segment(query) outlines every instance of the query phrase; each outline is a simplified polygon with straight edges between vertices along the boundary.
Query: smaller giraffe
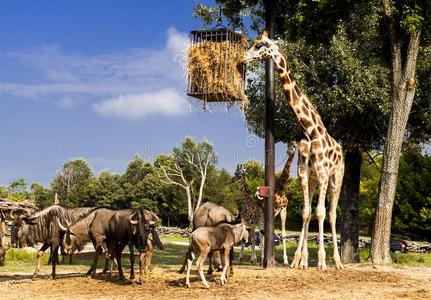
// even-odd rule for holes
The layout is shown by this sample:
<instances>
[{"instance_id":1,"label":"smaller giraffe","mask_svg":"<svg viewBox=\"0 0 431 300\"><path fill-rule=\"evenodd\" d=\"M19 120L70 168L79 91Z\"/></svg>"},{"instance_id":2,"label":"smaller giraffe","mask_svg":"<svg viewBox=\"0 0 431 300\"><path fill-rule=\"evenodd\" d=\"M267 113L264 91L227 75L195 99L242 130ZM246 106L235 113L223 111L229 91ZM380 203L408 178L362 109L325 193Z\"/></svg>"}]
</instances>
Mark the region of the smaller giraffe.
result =
<instances>
[{"instance_id":1,"label":"smaller giraffe","mask_svg":"<svg viewBox=\"0 0 431 300\"><path fill-rule=\"evenodd\" d=\"M283 264L288 266L288 258L286 248L286 237L287 239L286 230L287 209L288 203L288 199L284 192L290 175L290 170L294 156L296 151L297 143L292 141L288 148L288 155L286 163L283 169L279 179L275 190L274 209L274 214L275 218L279 213L280 215L282 231L283 255Z\"/></svg>"},{"instance_id":2,"label":"smaller giraffe","mask_svg":"<svg viewBox=\"0 0 431 300\"><path fill-rule=\"evenodd\" d=\"M264 258L263 249L263 245L264 217L264 213L262 208L253 197L250 197L247 187L246 176L246 171L242 164L238 164L233 180L234 181L240 180L243 197L243 202L242 206L240 210L240 216L246 226L250 228L250 233L249 237L251 242L252 252L250 263L252 264L256 262L257 258L255 249L256 241L256 236L254 232L257 225L258 229L259 227L262 254L261 255L261 260L263 263L263 256ZM241 262L243 258L244 248L244 242L241 245L241 250L239 260Z\"/></svg>"}]
</instances>

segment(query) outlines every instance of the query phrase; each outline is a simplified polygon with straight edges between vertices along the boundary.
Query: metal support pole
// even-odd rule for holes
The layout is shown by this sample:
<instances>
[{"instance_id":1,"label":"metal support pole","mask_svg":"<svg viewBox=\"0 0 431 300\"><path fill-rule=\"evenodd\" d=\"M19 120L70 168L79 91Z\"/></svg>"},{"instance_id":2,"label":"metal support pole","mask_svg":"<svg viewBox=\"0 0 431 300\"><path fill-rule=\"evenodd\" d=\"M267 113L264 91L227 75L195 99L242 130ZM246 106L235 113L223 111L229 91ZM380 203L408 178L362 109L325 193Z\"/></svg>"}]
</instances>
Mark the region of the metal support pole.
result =
<instances>
[{"instance_id":1,"label":"metal support pole","mask_svg":"<svg viewBox=\"0 0 431 300\"><path fill-rule=\"evenodd\" d=\"M274 202L275 180L275 151L274 132L275 110L275 95L274 72L274 61L270 59L266 61L265 72L266 87L265 96L266 100L265 131L265 185L269 187L268 196L265 200L264 205L264 213L265 221L264 230L265 234L264 239L264 254L263 267L266 268L275 267L274 238ZM276 0L265 0L266 17L265 22L266 27L269 31L269 38L273 39L275 28L275 16Z\"/></svg>"}]
</instances>

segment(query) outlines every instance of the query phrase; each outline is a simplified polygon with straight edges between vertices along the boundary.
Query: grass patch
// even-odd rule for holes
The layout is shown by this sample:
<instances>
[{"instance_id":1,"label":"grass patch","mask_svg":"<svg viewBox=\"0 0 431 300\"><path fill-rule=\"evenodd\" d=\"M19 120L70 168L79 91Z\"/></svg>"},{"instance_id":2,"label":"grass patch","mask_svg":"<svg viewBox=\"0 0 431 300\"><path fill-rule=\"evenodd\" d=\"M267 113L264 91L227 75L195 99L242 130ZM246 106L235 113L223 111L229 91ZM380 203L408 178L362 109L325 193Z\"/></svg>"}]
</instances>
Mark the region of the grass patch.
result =
<instances>
[{"instance_id":1,"label":"grass patch","mask_svg":"<svg viewBox=\"0 0 431 300\"><path fill-rule=\"evenodd\" d=\"M23 263L34 262L36 257L36 252L31 252L24 249L10 248L6 253L5 260L5 264L14 263ZM47 263L48 261L48 256L44 257L43 258L43 263Z\"/></svg>"},{"instance_id":2,"label":"grass patch","mask_svg":"<svg viewBox=\"0 0 431 300\"><path fill-rule=\"evenodd\" d=\"M424 266L431 267L431 253L419 254L421 253L391 253L391 257L394 263L398 265L419 266Z\"/></svg>"},{"instance_id":3,"label":"grass patch","mask_svg":"<svg viewBox=\"0 0 431 300\"><path fill-rule=\"evenodd\" d=\"M161 235L160 237L163 243L176 242L189 242L189 238L187 237L176 235L170 234L168 235Z\"/></svg>"}]
</instances>

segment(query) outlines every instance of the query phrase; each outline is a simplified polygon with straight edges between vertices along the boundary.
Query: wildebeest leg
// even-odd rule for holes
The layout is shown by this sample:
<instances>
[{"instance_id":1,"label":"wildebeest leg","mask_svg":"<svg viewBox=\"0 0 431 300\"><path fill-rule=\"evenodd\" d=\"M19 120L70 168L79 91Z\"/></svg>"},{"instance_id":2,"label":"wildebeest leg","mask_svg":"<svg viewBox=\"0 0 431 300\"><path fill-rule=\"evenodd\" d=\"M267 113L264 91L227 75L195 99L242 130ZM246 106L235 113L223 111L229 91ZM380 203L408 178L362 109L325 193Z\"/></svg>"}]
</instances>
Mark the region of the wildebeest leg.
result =
<instances>
[{"instance_id":1,"label":"wildebeest leg","mask_svg":"<svg viewBox=\"0 0 431 300\"><path fill-rule=\"evenodd\" d=\"M129 243L129 249L130 255L129 253L131 269L130 272L130 279L133 283L134 278L135 280L134 265L135 258L134 255L134 247L132 243Z\"/></svg>"},{"instance_id":2,"label":"wildebeest leg","mask_svg":"<svg viewBox=\"0 0 431 300\"><path fill-rule=\"evenodd\" d=\"M226 277L227 270L228 266L229 268L230 254L230 250L229 248L225 248L225 249L220 251L221 258L223 267L223 271L220 280L221 285L224 285L227 281L227 275Z\"/></svg>"},{"instance_id":3,"label":"wildebeest leg","mask_svg":"<svg viewBox=\"0 0 431 300\"><path fill-rule=\"evenodd\" d=\"M209 267L207 273L209 275L211 275L213 272L213 265L212 267L213 262L212 257L213 259L213 252L211 251L208 256L209 260Z\"/></svg>"},{"instance_id":4,"label":"wildebeest leg","mask_svg":"<svg viewBox=\"0 0 431 300\"><path fill-rule=\"evenodd\" d=\"M67 254L66 253L64 250L64 248L61 243L60 247L60 251L62 258L61 262L60 263L59 259L57 263L59 264L62 263L60 264L65 264L65 258Z\"/></svg>"},{"instance_id":5,"label":"wildebeest leg","mask_svg":"<svg viewBox=\"0 0 431 300\"><path fill-rule=\"evenodd\" d=\"M245 243L243 242L241 242L241 248L238 260L239 263L242 263L243 259L244 251Z\"/></svg>"},{"instance_id":6,"label":"wildebeest leg","mask_svg":"<svg viewBox=\"0 0 431 300\"><path fill-rule=\"evenodd\" d=\"M36 267L35 271L33 275L33 279L37 276L40 270L41 264L41 259L44 252L48 249L49 245L48 243L44 243L37 253L36 263Z\"/></svg>"},{"instance_id":7,"label":"wildebeest leg","mask_svg":"<svg viewBox=\"0 0 431 300\"><path fill-rule=\"evenodd\" d=\"M69 256L69 265L73 264L72 263L72 253L70 253Z\"/></svg>"},{"instance_id":8,"label":"wildebeest leg","mask_svg":"<svg viewBox=\"0 0 431 300\"><path fill-rule=\"evenodd\" d=\"M232 247L229 253L229 268L228 277L234 276L233 275L234 273L233 268L234 252L234 247Z\"/></svg>"},{"instance_id":9,"label":"wildebeest leg","mask_svg":"<svg viewBox=\"0 0 431 300\"><path fill-rule=\"evenodd\" d=\"M125 279L122 268L121 261L121 255L123 250L125 246L126 245L118 245L114 248L116 248L116 252L115 250L117 262L119 274L119 277L120 281L124 281Z\"/></svg>"},{"instance_id":10,"label":"wildebeest leg","mask_svg":"<svg viewBox=\"0 0 431 300\"><path fill-rule=\"evenodd\" d=\"M147 273L147 271L152 271L152 265L151 267L152 260L153 250L148 250L145 257L145 273Z\"/></svg>"},{"instance_id":11,"label":"wildebeest leg","mask_svg":"<svg viewBox=\"0 0 431 300\"><path fill-rule=\"evenodd\" d=\"M200 253L196 263L198 271L201 277L203 283L206 288L209 288L209 286L208 282L207 282L203 272L203 264L207 256L210 251L209 249L202 249Z\"/></svg>"},{"instance_id":12,"label":"wildebeest leg","mask_svg":"<svg viewBox=\"0 0 431 300\"><path fill-rule=\"evenodd\" d=\"M91 275L91 277L94 277L96 273L97 266L99 255L101 254L102 250L101 246L98 246L95 251L93 258L93 263L91 267L87 273L87 276Z\"/></svg>"},{"instance_id":13,"label":"wildebeest leg","mask_svg":"<svg viewBox=\"0 0 431 300\"><path fill-rule=\"evenodd\" d=\"M58 254L59 246L57 245L53 245L55 246L51 246L52 262L52 279L55 279L56 273L56 266L58 262Z\"/></svg>"},{"instance_id":14,"label":"wildebeest leg","mask_svg":"<svg viewBox=\"0 0 431 300\"><path fill-rule=\"evenodd\" d=\"M184 262L179 271L177 271L181 274L183 273L188 263L188 259L187 254L188 253L187 251Z\"/></svg>"},{"instance_id":15,"label":"wildebeest leg","mask_svg":"<svg viewBox=\"0 0 431 300\"><path fill-rule=\"evenodd\" d=\"M106 274L108 272L109 264L110 260L105 257L105 263L103 271L103 274Z\"/></svg>"},{"instance_id":16,"label":"wildebeest leg","mask_svg":"<svg viewBox=\"0 0 431 300\"><path fill-rule=\"evenodd\" d=\"M147 277L148 271L151 271L151 267L152 257L154 249L154 245L152 241L148 240L148 244L147 251L143 252L140 253L139 266L140 264L140 271L139 284L142 284L143 274ZM144 267L144 271L142 270Z\"/></svg>"},{"instance_id":17,"label":"wildebeest leg","mask_svg":"<svg viewBox=\"0 0 431 300\"><path fill-rule=\"evenodd\" d=\"M189 280L191 268L192 268L192 264L194 259L194 255L190 248L186 255L187 267L186 280L186 284L189 289L190 287L190 280Z\"/></svg>"},{"instance_id":18,"label":"wildebeest leg","mask_svg":"<svg viewBox=\"0 0 431 300\"><path fill-rule=\"evenodd\" d=\"M146 257L146 252L141 252L139 258L139 275L138 284L141 285L143 280L143 268L145 263Z\"/></svg>"}]
</instances>

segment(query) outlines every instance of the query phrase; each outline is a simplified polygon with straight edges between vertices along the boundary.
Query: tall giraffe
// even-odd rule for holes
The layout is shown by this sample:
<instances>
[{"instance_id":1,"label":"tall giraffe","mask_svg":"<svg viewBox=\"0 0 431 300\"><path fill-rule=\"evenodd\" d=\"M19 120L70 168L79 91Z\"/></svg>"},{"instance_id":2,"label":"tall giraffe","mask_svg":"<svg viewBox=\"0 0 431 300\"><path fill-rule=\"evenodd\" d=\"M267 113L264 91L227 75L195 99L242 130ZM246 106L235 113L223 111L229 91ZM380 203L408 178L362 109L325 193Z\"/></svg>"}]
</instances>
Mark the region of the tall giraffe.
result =
<instances>
[{"instance_id":1,"label":"tall giraffe","mask_svg":"<svg viewBox=\"0 0 431 300\"><path fill-rule=\"evenodd\" d=\"M319 225L318 269L327 269L323 235L324 231L324 221L326 213L325 202L328 186L331 193L329 220L331 227L334 249L334 260L336 269L342 269L337 243L336 230L336 210L344 174L344 162L342 148L328 133L316 108L300 90L294 79L283 54L276 42L268 38L268 33L266 30L255 39L252 45L244 55L243 63L259 60L272 59L279 73L287 101L303 130L305 138L301 140L298 146L299 157L298 162L298 175L300 179L304 197L303 224L297 248L291 266L297 268L308 268L308 247L307 243L309 222L311 217L311 202L315 189L319 185L319 198L316 213Z\"/></svg>"},{"instance_id":2,"label":"tall giraffe","mask_svg":"<svg viewBox=\"0 0 431 300\"><path fill-rule=\"evenodd\" d=\"M242 164L238 164L235 174L232 181L240 181L241 185L241 189L243 197L243 201L242 206L240 210L240 216L246 226L250 228L250 234L249 236L251 244L252 252L250 263L254 263L257 259L255 250L256 240L255 230L256 226L259 228L262 253L261 254L261 260L263 263L263 241L262 234L264 230L264 215L262 207L259 205L254 197L251 197L248 191L246 179L246 171ZM239 261L242 261L243 257L244 249L244 242L241 245L241 250L239 258Z\"/></svg>"}]
</instances>

